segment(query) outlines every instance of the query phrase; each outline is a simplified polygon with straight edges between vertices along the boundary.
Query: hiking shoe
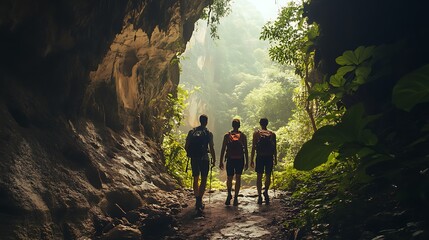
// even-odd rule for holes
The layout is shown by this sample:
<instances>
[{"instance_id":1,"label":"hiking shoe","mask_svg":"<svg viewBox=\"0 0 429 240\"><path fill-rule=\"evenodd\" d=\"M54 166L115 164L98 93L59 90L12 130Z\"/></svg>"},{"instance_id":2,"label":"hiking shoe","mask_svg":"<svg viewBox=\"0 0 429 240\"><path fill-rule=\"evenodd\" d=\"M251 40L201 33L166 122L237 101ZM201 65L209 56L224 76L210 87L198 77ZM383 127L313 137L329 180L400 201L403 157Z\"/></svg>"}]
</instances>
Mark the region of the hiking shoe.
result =
<instances>
[{"instance_id":1,"label":"hiking shoe","mask_svg":"<svg viewBox=\"0 0 429 240\"><path fill-rule=\"evenodd\" d=\"M258 197L257 204L261 205L262 203L262 197L260 194Z\"/></svg>"},{"instance_id":2,"label":"hiking shoe","mask_svg":"<svg viewBox=\"0 0 429 240\"><path fill-rule=\"evenodd\" d=\"M236 206L238 206L239 202L238 204L238 198L236 197L234 197L233 205Z\"/></svg>"},{"instance_id":3,"label":"hiking shoe","mask_svg":"<svg viewBox=\"0 0 429 240\"><path fill-rule=\"evenodd\" d=\"M232 195L228 195L225 202L225 205L230 205L230 202L232 198Z\"/></svg>"},{"instance_id":4,"label":"hiking shoe","mask_svg":"<svg viewBox=\"0 0 429 240\"><path fill-rule=\"evenodd\" d=\"M269 205L270 201L269 196L267 192L265 192L263 193L264 197L266 206L267 205Z\"/></svg>"},{"instance_id":5,"label":"hiking shoe","mask_svg":"<svg viewBox=\"0 0 429 240\"><path fill-rule=\"evenodd\" d=\"M196 216L199 217L203 217L204 212L203 211L202 209L196 209Z\"/></svg>"}]
</instances>

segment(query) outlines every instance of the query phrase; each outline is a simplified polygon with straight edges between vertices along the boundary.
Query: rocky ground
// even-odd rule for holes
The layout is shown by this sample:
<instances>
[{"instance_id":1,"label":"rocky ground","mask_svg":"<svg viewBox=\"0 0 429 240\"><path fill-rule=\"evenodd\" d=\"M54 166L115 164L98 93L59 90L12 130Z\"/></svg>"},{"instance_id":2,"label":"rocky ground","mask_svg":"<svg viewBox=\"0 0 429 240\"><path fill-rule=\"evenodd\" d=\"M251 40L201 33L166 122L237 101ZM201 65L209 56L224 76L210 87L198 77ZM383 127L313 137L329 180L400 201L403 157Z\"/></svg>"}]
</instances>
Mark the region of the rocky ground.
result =
<instances>
[{"instance_id":1,"label":"rocky ground","mask_svg":"<svg viewBox=\"0 0 429 240\"><path fill-rule=\"evenodd\" d=\"M238 206L227 206L224 204L227 194L225 191L216 191L205 196L205 208L202 216L196 214L191 192L188 199L189 205L177 216L177 233L174 239L271 239L283 239L281 221L284 217L285 212L284 207L279 198L282 193L270 191L271 201L270 205L257 205L257 193L256 188L246 188L241 191Z\"/></svg>"},{"instance_id":2,"label":"rocky ground","mask_svg":"<svg viewBox=\"0 0 429 240\"><path fill-rule=\"evenodd\" d=\"M146 205L140 208L124 213L122 218L101 219L95 239L146 239L183 240L187 239L206 240L227 239L231 240L240 239L284 239L288 240L303 239L307 240L320 239L392 240L413 239L417 240L428 239L427 222L416 216L411 209L390 206L394 201L387 198L366 200L362 196L348 199L333 192L329 193L328 184L322 188L316 188L300 194L289 192L270 190L271 205L257 205L257 192L255 187L241 189L238 206L226 206L224 202L227 194L225 190L216 190L206 194L204 198L205 208L202 215L197 213L194 206L195 201L191 190L178 190L163 193L165 201ZM333 201L338 198L343 200Z\"/></svg>"},{"instance_id":3,"label":"rocky ground","mask_svg":"<svg viewBox=\"0 0 429 240\"><path fill-rule=\"evenodd\" d=\"M279 198L285 199L284 193L270 191L271 201L270 205L263 204L259 206L256 202L257 198L257 193L256 188L246 188L241 191L238 206L225 206L224 202L227 195L225 191L216 190L204 197L205 208L202 215L197 213L194 206L195 203L192 191L188 190L175 192L171 195L171 199L176 201L163 206L155 204L148 205L142 208L124 213L124 217L120 218L106 219L101 219L98 232L94 238L101 239L212 239L286 239L285 233L282 222L288 212L284 207L284 201Z\"/></svg>"}]
</instances>

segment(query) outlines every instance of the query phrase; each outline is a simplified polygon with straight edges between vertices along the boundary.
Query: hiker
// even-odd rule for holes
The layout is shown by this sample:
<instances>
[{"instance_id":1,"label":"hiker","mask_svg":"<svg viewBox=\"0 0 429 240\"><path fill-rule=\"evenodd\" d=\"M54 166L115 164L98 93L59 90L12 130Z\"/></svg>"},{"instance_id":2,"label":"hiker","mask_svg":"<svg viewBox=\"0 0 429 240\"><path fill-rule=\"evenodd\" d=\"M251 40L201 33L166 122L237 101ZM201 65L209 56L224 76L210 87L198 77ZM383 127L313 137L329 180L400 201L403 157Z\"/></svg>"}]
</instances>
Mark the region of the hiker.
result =
<instances>
[{"instance_id":1,"label":"hiker","mask_svg":"<svg viewBox=\"0 0 429 240\"><path fill-rule=\"evenodd\" d=\"M186 140L185 149L187 153L187 156L191 158L191 164L193 180L193 185L194 195L196 199L196 203L195 206L197 211L201 211L204 209L204 205L202 201L206 186L208 173L209 173L209 164L208 147L212 158L211 161L212 168L215 164L215 154L213 140L213 134L206 128L208 121L208 116L204 114L199 117L200 126L196 127L189 131ZM199 186L199 177L201 173L201 182Z\"/></svg>"},{"instance_id":2,"label":"hiker","mask_svg":"<svg viewBox=\"0 0 429 240\"><path fill-rule=\"evenodd\" d=\"M240 119L233 119L232 124L233 130L225 134L223 140L221 151L220 162L219 167L222 171L224 167L223 161L225 152L226 149L226 162L227 182L227 186L228 194L224 205L229 205L232 198L232 181L235 174L235 184L235 189L233 205L236 206L238 205L238 196L240 188L241 182L241 175L243 171L243 168L248 169L248 159L247 138L245 134L239 131L240 125Z\"/></svg>"},{"instance_id":3,"label":"hiker","mask_svg":"<svg viewBox=\"0 0 429 240\"><path fill-rule=\"evenodd\" d=\"M251 155L251 168L255 167L255 171L257 172L257 182L256 182L258 194L258 198L257 203L262 205L261 189L262 191L262 180L263 174L265 171L265 188L263 194L267 206L270 202L268 192L271 182L271 174L273 170L273 164L276 165L277 161L276 137L275 133L267 129L268 122L268 118L261 118L259 122L262 129L256 130L253 134L252 146ZM255 150L256 152L256 167L254 162Z\"/></svg>"}]
</instances>

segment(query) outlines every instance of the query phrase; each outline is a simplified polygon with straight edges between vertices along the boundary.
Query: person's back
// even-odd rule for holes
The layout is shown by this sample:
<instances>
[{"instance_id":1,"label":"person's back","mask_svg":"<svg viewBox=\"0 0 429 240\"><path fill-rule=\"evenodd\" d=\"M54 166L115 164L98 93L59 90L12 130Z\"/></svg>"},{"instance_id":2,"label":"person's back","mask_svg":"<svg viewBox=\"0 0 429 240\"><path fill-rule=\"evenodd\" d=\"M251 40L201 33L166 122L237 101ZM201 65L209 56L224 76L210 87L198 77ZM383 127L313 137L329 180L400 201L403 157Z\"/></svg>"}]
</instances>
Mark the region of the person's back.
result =
<instances>
[{"instance_id":1,"label":"person's back","mask_svg":"<svg viewBox=\"0 0 429 240\"><path fill-rule=\"evenodd\" d=\"M208 175L209 171L209 163L208 150L212 158L212 166L214 166L216 160L215 155L213 140L213 134L206 128L208 121L208 117L204 114L200 116L200 123L201 125L189 131L186 140L185 149L189 158L191 158L191 162L193 181L193 187L194 193L196 200L195 206L198 212L201 212L204 207L202 200L205 190ZM200 173L201 175L201 181L200 185L198 184Z\"/></svg>"},{"instance_id":2,"label":"person's back","mask_svg":"<svg viewBox=\"0 0 429 240\"><path fill-rule=\"evenodd\" d=\"M234 203L235 206L238 205L238 196L241 184L241 175L243 171L243 168L248 169L248 160L247 139L246 135L238 130L240 126L240 122L239 119L233 119L232 124L233 130L225 134L224 137L221 152L219 169L223 169L223 163L224 153L227 161L226 167L227 177L227 186L228 194L224 205L230 205L230 201L232 198L232 184L233 176L236 176Z\"/></svg>"},{"instance_id":3,"label":"person's back","mask_svg":"<svg viewBox=\"0 0 429 240\"><path fill-rule=\"evenodd\" d=\"M271 181L270 177L273 169L273 165L277 163L276 138L275 133L267 129L268 119L264 118L260 118L260 123L261 129L257 130L253 133L252 147L251 158L251 166L254 167L257 174L258 204L262 204L262 199L261 195L262 187L262 177L265 172L265 189L263 194L265 198L265 203L269 205L269 200L268 191ZM255 155L256 151L256 167L253 160Z\"/></svg>"},{"instance_id":4,"label":"person's back","mask_svg":"<svg viewBox=\"0 0 429 240\"><path fill-rule=\"evenodd\" d=\"M188 135L189 139L189 146L187 149L187 155L192 158L198 158L202 157L208 153L208 144L209 146L211 132L204 126L199 126L189 131Z\"/></svg>"},{"instance_id":5,"label":"person's back","mask_svg":"<svg viewBox=\"0 0 429 240\"><path fill-rule=\"evenodd\" d=\"M244 150L244 146L245 144L243 139L246 139L246 135L237 129L229 132L225 134L224 138L225 140L226 137L227 141L226 155L228 159L239 159L243 158Z\"/></svg>"},{"instance_id":6,"label":"person's back","mask_svg":"<svg viewBox=\"0 0 429 240\"><path fill-rule=\"evenodd\" d=\"M275 146L274 142L274 138L275 134L271 131L267 129L260 129L255 132L257 133L253 135L255 136L256 134L256 152L257 156L271 156L273 155Z\"/></svg>"}]
</instances>

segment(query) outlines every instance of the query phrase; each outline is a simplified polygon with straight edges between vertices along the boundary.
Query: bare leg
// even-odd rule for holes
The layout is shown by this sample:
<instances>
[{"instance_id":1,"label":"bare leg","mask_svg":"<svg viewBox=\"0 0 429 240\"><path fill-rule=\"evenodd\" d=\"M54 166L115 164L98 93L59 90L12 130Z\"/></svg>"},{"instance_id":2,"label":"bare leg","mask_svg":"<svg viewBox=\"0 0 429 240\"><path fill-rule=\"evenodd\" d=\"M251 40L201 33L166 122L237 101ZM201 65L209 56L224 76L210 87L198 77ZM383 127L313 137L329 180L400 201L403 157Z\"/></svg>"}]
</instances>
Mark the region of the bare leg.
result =
<instances>
[{"instance_id":1,"label":"bare leg","mask_svg":"<svg viewBox=\"0 0 429 240\"><path fill-rule=\"evenodd\" d=\"M268 175L267 173L265 176L265 192L268 192L269 186L270 188L271 180L271 174Z\"/></svg>"},{"instance_id":2,"label":"bare leg","mask_svg":"<svg viewBox=\"0 0 429 240\"><path fill-rule=\"evenodd\" d=\"M194 176L193 181L193 187L194 195L195 197L199 197L199 185L198 187L199 176Z\"/></svg>"},{"instance_id":3,"label":"bare leg","mask_svg":"<svg viewBox=\"0 0 429 240\"><path fill-rule=\"evenodd\" d=\"M235 190L235 197L239 197L238 196L240 190L241 182L241 175L237 174L236 175Z\"/></svg>"},{"instance_id":4,"label":"bare leg","mask_svg":"<svg viewBox=\"0 0 429 240\"><path fill-rule=\"evenodd\" d=\"M232 184L233 176L227 176L227 189L228 191L226 201L225 200L225 205L230 205L230 201L232 197L231 193L232 189Z\"/></svg>"},{"instance_id":5,"label":"bare leg","mask_svg":"<svg viewBox=\"0 0 429 240\"><path fill-rule=\"evenodd\" d=\"M257 186L258 196L262 195L261 194L262 184L262 175L264 174L260 173L257 173L257 177L256 186Z\"/></svg>"},{"instance_id":6,"label":"bare leg","mask_svg":"<svg viewBox=\"0 0 429 240\"><path fill-rule=\"evenodd\" d=\"M207 176L202 176L201 179L201 181L199 189L199 197L201 197L202 198L205 192L207 180Z\"/></svg>"},{"instance_id":7,"label":"bare leg","mask_svg":"<svg viewBox=\"0 0 429 240\"><path fill-rule=\"evenodd\" d=\"M232 190L232 186L233 176L227 176L227 185L228 195L231 195Z\"/></svg>"},{"instance_id":8,"label":"bare leg","mask_svg":"<svg viewBox=\"0 0 429 240\"><path fill-rule=\"evenodd\" d=\"M268 192L270 186L271 180L271 174L265 174L265 189L263 194L265 199L265 203L268 205L270 202Z\"/></svg>"}]
</instances>

